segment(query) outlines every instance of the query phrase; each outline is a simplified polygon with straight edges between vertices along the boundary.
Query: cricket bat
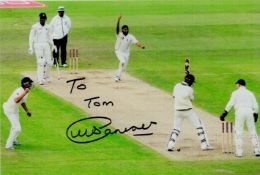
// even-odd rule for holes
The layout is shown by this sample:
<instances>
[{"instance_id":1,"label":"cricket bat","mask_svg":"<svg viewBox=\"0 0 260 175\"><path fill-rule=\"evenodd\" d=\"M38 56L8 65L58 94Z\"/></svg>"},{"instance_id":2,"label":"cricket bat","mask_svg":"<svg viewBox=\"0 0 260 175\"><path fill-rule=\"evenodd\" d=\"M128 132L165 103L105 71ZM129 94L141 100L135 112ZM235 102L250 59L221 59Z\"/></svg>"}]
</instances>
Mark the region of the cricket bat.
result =
<instances>
[{"instance_id":1,"label":"cricket bat","mask_svg":"<svg viewBox=\"0 0 260 175\"><path fill-rule=\"evenodd\" d=\"M54 58L56 63L56 68L58 81L59 80L61 79L59 67L59 64L56 58Z\"/></svg>"}]
</instances>

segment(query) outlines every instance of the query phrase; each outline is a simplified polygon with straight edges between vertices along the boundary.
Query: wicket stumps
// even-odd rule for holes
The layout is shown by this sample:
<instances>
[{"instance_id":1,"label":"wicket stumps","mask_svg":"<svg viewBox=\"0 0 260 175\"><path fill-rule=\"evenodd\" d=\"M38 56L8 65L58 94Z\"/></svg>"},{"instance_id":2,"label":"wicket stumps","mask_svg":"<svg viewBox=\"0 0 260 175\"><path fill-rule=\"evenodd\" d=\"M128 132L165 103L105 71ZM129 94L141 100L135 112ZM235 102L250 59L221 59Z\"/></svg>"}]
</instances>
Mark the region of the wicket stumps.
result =
<instances>
[{"instance_id":1,"label":"wicket stumps","mask_svg":"<svg viewBox=\"0 0 260 175\"><path fill-rule=\"evenodd\" d=\"M222 124L222 153L231 153L235 152L233 150L233 123L231 122L223 121Z\"/></svg>"},{"instance_id":2,"label":"wicket stumps","mask_svg":"<svg viewBox=\"0 0 260 175\"><path fill-rule=\"evenodd\" d=\"M78 65L79 53L77 48L72 48L69 50L70 62L69 66L70 72L70 73L74 73L76 74L78 70Z\"/></svg>"}]
</instances>

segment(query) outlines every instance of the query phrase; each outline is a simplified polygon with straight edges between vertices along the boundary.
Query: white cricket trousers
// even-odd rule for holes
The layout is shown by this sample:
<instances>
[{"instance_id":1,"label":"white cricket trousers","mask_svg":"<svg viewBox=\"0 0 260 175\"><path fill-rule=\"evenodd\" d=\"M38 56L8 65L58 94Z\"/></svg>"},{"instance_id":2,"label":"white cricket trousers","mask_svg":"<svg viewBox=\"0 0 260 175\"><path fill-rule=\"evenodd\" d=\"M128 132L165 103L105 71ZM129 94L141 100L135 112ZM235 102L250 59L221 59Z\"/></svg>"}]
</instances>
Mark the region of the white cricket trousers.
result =
<instances>
[{"instance_id":1,"label":"white cricket trousers","mask_svg":"<svg viewBox=\"0 0 260 175\"><path fill-rule=\"evenodd\" d=\"M35 43L34 46L37 62L37 78L38 82L44 82L44 79L50 77L51 68L54 62L51 53L50 45L47 43Z\"/></svg>"},{"instance_id":2,"label":"white cricket trousers","mask_svg":"<svg viewBox=\"0 0 260 175\"><path fill-rule=\"evenodd\" d=\"M201 142L201 148L203 149L210 145L209 144L207 136L202 122L201 121L193 111L193 109L186 111L175 111L174 124L174 129L173 131L170 139L173 140L174 140L174 147L178 136L180 134L182 125L184 119L186 119L196 128L197 132L198 135Z\"/></svg>"},{"instance_id":3,"label":"white cricket trousers","mask_svg":"<svg viewBox=\"0 0 260 175\"><path fill-rule=\"evenodd\" d=\"M12 114L5 112L5 109L4 112L8 119L11 125L11 127L8 139L7 138L6 146L4 147L8 148L13 147L14 140L15 142L16 140L18 135L21 131L21 127L19 119L19 114Z\"/></svg>"},{"instance_id":4,"label":"white cricket trousers","mask_svg":"<svg viewBox=\"0 0 260 175\"><path fill-rule=\"evenodd\" d=\"M243 138L244 123L246 122L247 127L250 134L251 141L253 146L255 150L253 151L260 151L260 149L258 137L256 132L254 120L253 113L252 109L248 108L240 108L235 110L235 136L236 152L237 154L241 154L243 153L242 144L243 146L242 136Z\"/></svg>"},{"instance_id":5,"label":"white cricket trousers","mask_svg":"<svg viewBox=\"0 0 260 175\"><path fill-rule=\"evenodd\" d=\"M129 59L129 55L130 57L129 53L125 53L117 51L115 53L119 61L119 67L117 71L115 76L120 79L122 75L122 74L126 69Z\"/></svg>"}]
</instances>

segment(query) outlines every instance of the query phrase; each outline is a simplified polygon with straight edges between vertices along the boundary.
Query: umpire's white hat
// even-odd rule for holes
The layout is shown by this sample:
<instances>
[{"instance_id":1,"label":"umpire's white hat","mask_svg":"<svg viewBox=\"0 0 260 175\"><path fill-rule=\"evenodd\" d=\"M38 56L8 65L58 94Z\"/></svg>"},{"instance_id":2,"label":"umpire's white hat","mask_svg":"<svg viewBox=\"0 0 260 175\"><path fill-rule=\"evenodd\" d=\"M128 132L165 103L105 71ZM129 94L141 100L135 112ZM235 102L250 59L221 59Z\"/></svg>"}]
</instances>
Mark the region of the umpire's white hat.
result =
<instances>
[{"instance_id":1,"label":"umpire's white hat","mask_svg":"<svg viewBox=\"0 0 260 175\"><path fill-rule=\"evenodd\" d=\"M62 6L59 6L57 11L60 12L64 12L65 10L66 9Z\"/></svg>"}]
</instances>

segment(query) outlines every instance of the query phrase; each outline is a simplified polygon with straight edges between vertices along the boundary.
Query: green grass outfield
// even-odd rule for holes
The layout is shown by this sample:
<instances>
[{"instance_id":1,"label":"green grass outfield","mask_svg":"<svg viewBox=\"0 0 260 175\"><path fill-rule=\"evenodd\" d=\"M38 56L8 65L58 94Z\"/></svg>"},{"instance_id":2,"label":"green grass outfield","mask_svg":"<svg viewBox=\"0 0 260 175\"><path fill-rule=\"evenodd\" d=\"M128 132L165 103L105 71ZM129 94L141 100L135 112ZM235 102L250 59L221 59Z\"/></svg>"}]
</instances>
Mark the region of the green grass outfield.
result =
<instances>
[{"instance_id":1,"label":"green grass outfield","mask_svg":"<svg viewBox=\"0 0 260 175\"><path fill-rule=\"evenodd\" d=\"M197 78L195 88L195 104L217 116L222 112L232 92L235 88L234 83L238 78L243 78L247 81L249 89L253 90L259 103L260 101L260 1L254 0L220 0L186 0L162 1L128 1L120 2L116 1L94 2L42 2L48 4L48 8L38 9L0 9L0 47L1 93L0 97L1 105L8 98L10 94L19 84L22 70L36 70L35 59L27 54L29 33L31 25L38 21L38 14L43 11L47 13L48 23L55 14L58 5L65 5L66 13L71 17L73 26L69 38L69 47L78 47L80 52L80 69L116 69L118 63L114 54L115 28L118 13L123 15L122 22L128 24L131 32L146 46L145 51L133 46L130 61L127 72L143 80L170 93L174 84L182 80L184 73L184 58L188 55L191 59L191 71ZM70 142L65 135L66 127L74 121L87 115L76 107L36 87L32 90L27 104L34 116L28 119L22 111L21 116L22 133L19 137L23 145L13 151L1 150L1 174L6 175L18 174L23 175L41 175L114 174L140 175L161 174L246 174L255 175L260 173L259 160L207 161L171 161L161 156L148 148L125 136L116 135L91 144L80 145ZM1 146L3 148L9 131L9 124L1 109ZM233 121L233 111L227 118ZM259 122L257 126L258 134L260 131Z\"/></svg>"}]
</instances>

